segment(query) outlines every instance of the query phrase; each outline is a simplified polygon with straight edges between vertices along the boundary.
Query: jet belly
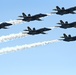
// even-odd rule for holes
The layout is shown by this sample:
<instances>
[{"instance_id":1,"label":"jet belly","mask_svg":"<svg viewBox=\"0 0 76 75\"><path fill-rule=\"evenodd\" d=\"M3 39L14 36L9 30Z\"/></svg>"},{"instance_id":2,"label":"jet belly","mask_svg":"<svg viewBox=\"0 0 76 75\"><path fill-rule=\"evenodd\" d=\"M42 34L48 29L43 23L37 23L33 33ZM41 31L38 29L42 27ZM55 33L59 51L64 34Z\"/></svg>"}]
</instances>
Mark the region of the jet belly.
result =
<instances>
[{"instance_id":1,"label":"jet belly","mask_svg":"<svg viewBox=\"0 0 76 75\"><path fill-rule=\"evenodd\" d=\"M31 31L26 34L28 34L32 35L39 34L39 32L35 31Z\"/></svg>"},{"instance_id":2,"label":"jet belly","mask_svg":"<svg viewBox=\"0 0 76 75\"><path fill-rule=\"evenodd\" d=\"M69 41L67 42L74 41L76 40L76 37L74 37L68 38L70 37L66 38L65 37L64 41Z\"/></svg>"}]
</instances>

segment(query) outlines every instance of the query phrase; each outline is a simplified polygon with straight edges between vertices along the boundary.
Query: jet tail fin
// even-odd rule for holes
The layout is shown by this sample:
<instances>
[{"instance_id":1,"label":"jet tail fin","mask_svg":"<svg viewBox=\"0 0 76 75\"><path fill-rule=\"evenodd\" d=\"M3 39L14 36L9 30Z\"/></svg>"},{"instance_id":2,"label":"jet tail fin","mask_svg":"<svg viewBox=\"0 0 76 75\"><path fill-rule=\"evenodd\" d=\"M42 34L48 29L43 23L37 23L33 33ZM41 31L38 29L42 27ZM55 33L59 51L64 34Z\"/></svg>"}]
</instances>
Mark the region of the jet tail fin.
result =
<instances>
[{"instance_id":1,"label":"jet tail fin","mask_svg":"<svg viewBox=\"0 0 76 75\"><path fill-rule=\"evenodd\" d=\"M26 15L23 11L22 16L17 16L20 17L26 17Z\"/></svg>"},{"instance_id":2,"label":"jet tail fin","mask_svg":"<svg viewBox=\"0 0 76 75\"><path fill-rule=\"evenodd\" d=\"M60 22L61 24L65 24L64 23L61 19Z\"/></svg>"},{"instance_id":3,"label":"jet tail fin","mask_svg":"<svg viewBox=\"0 0 76 75\"><path fill-rule=\"evenodd\" d=\"M28 25L27 30L26 29L23 31L35 31L36 29L35 28L31 29Z\"/></svg>"},{"instance_id":4,"label":"jet tail fin","mask_svg":"<svg viewBox=\"0 0 76 75\"><path fill-rule=\"evenodd\" d=\"M27 29L28 27L28 31L31 31L32 30L28 25Z\"/></svg>"},{"instance_id":5,"label":"jet tail fin","mask_svg":"<svg viewBox=\"0 0 76 75\"><path fill-rule=\"evenodd\" d=\"M60 7L58 6L55 7L57 8L55 9L60 10Z\"/></svg>"},{"instance_id":6,"label":"jet tail fin","mask_svg":"<svg viewBox=\"0 0 76 75\"><path fill-rule=\"evenodd\" d=\"M64 33L62 37L60 38L67 38L68 36Z\"/></svg>"},{"instance_id":7,"label":"jet tail fin","mask_svg":"<svg viewBox=\"0 0 76 75\"><path fill-rule=\"evenodd\" d=\"M62 37L60 38L71 38L71 35L68 35L68 36L64 33Z\"/></svg>"},{"instance_id":8,"label":"jet tail fin","mask_svg":"<svg viewBox=\"0 0 76 75\"><path fill-rule=\"evenodd\" d=\"M28 25L27 29L23 30L26 31L31 31L32 30Z\"/></svg>"},{"instance_id":9,"label":"jet tail fin","mask_svg":"<svg viewBox=\"0 0 76 75\"><path fill-rule=\"evenodd\" d=\"M61 10L60 9L60 7L58 6L55 7L57 8L52 10L57 11Z\"/></svg>"},{"instance_id":10,"label":"jet tail fin","mask_svg":"<svg viewBox=\"0 0 76 75\"><path fill-rule=\"evenodd\" d=\"M27 16L24 12L22 13L23 17L26 17Z\"/></svg>"},{"instance_id":11,"label":"jet tail fin","mask_svg":"<svg viewBox=\"0 0 76 75\"><path fill-rule=\"evenodd\" d=\"M56 23L59 24L63 25L65 23L61 20L60 19L60 23Z\"/></svg>"}]
</instances>

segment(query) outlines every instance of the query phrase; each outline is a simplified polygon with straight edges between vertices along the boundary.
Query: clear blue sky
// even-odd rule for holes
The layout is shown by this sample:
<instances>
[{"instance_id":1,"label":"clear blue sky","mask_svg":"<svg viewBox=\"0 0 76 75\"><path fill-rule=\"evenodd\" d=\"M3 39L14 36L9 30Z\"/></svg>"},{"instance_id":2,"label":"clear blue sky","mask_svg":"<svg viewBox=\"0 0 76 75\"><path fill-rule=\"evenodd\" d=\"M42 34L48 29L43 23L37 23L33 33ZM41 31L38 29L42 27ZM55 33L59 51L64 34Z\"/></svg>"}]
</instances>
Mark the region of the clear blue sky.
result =
<instances>
[{"instance_id":1,"label":"clear blue sky","mask_svg":"<svg viewBox=\"0 0 76 75\"><path fill-rule=\"evenodd\" d=\"M76 75L76 42L71 42L67 43L67 42L62 41L60 42L59 42L43 46L33 48L21 51L19 51L12 53L5 54L0 56L0 74L3 75ZM40 0L0 0L0 22L10 21L8 20L13 19L13 20L18 19L18 17L22 12L26 12L24 13L28 14L30 13L32 15L40 13L48 13L52 12L52 9L56 7L58 4L58 6L67 8L71 7L76 6L76 1L74 0L44 0L46 1ZM43 27L52 27L57 25L56 23L60 20L71 22L76 21L76 15L73 15L70 14L62 16L58 15L54 15L43 18L43 21L39 22L40 21L34 21L22 24L9 27L9 29L7 30L0 30L0 36L7 35L14 33L18 33L23 31L28 26L33 27L31 28L36 27L37 29ZM29 36L24 38L18 39L17 39L3 43L0 43L0 48L8 47L12 47L18 45L29 44L39 42L52 40L57 39L59 39L61 35L62 36L63 33L70 34L73 36L75 36L76 34L76 30L75 28L67 29L62 29L58 28L51 31L47 32L49 34L43 35Z\"/></svg>"}]
</instances>

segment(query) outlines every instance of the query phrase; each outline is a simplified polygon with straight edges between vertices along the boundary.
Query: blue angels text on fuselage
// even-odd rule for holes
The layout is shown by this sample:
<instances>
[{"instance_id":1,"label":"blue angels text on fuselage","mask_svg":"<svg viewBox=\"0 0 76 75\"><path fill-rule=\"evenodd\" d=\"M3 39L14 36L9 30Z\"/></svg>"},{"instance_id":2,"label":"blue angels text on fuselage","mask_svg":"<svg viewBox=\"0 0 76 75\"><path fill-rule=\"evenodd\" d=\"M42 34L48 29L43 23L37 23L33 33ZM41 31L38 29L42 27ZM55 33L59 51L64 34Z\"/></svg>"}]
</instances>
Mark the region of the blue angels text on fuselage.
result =
<instances>
[{"instance_id":1,"label":"blue angels text on fuselage","mask_svg":"<svg viewBox=\"0 0 76 75\"><path fill-rule=\"evenodd\" d=\"M58 12L51 12L59 15L70 14L76 14L76 12L73 12L76 10L76 6L66 9L63 7L61 8L58 6L55 7L57 8L52 10L56 11Z\"/></svg>"},{"instance_id":2,"label":"blue angels text on fuselage","mask_svg":"<svg viewBox=\"0 0 76 75\"><path fill-rule=\"evenodd\" d=\"M36 30L35 28L31 29L30 27L26 27L29 28L27 30L25 29L24 31L28 31L27 34L31 35L42 34L46 34L45 31L48 31L52 29L48 28L44 28L46 27L42 28ZM25 34L25 33L24 32L24 34Z\"/></svg>"},{"instance_id":3,"label":"blue angels text on fuselage","mask_svg":"<svg viewBox=\"0 0 76 75\"><path fill-rule=\"evenodd\" d=\"M64 21L60 20L60 23L56 23L62 26L56 26L54 27L59 27L64 29L71 28L76 28L76 22L68 23L68 21L62 22Z\"/></svg>"},{"instance_id":4,"label":"blue angels text on fuselage","mask_svg":"<svg viewBox=\"0 0 76 75\"><path fill-rule=\"evenodd\" d=\"M71 37L73 36L69 35L66 35L65 32L61 38L65 38L63 39L59 39L61 40L69 42L71 41L75 41L76 40L76 36Z\"/></svg>"},{"instance_id":5,"label":"blue angels text on fuselage","mask_svg":"<svg viewBox=\"0 0 76 75\"><path fill-rule=\"evenodd\" d=\"M13 25L11 23L3 22L4 23L0 23L0 29L8 29L7 26Z\"/></svg>"},{"instance_id":6,"label":"blue angels text on fuselage","mask_svg":"<svg viewBox=\"0 0 76 75\"><path fill-rule=\"evenodd\" d=\"M28 16L24 13L22 13L22 16L18 16L22 18L23 19L17 19L20 20L28 22L36 20L41 21L43 20L41 18L49 15L45 14L42 14L42 13L31 16L31 14L28 14Z\"/></svg>"}]
</instances>

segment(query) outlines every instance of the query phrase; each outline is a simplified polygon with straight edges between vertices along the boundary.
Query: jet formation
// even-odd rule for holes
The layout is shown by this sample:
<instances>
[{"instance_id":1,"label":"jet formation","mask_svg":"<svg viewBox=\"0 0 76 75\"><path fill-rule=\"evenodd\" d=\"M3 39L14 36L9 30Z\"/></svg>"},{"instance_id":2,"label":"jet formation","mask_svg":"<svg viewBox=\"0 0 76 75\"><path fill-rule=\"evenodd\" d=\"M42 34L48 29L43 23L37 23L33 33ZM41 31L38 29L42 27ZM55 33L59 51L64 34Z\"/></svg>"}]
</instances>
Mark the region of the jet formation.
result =
<instances>
[{"instance_id":1,"label":"jet formation","mask_svg":"<svg viewBox=\"0 0 76 75\"><path fill-rule=\"evenodd\" d=\"M13 24L10 23L4 22L0 24L0 29L4 28L2 29L8 29L7 26L11 26Z\"/></svg>"},{"instance_id":2,"label":"jet formation","mask_svg":"<svg viewBox=\"0 0 76 75\"><path fill-rule=\"evenodd\" d=\"M20 20L28 22L36 20L38 21L42 21L42 19L41 18L49 15L45 14L42 14L42 13L31 16L31 14L26 15L23 11L22 16L17 16L22 18L23 19L18 19L16 20Z\"/></svg>"},{"instance_id":3,"label":"jet formation","mask_svg":"<svg viewBox=\"0 0 76 75\"><path fill-rule=\"evenodd\" d=\"M35 28L31 29L28 25L27 29L28 28L27 30L25 29L24 31L28 31L27 35L28 34L31 35L42 34L46 34L45 31L48 31L52 29L48 28L44 28L46 27L42 28L36 30ZM26 32L22 33L25 34L25 33Z\"/></svg>"},{"instance_id":4,"label":"jet formation","mask_svg":"<svg viewBox=\"0 0 76 75\"><path fill-rule=\"evenodd\" d=\"M65 32L61 38L65 38L63 39L59 39L61 40L69 42L71 41L75 41L76 40L76 36L73 36L73 37L69 34L70 35L66 35Z\"/></svg>"},{"instance_id":5,"label":"jet formation","mask_svg":"<svg viewBox=\"0 0 76 75\"><path fill-rule=\"evenodd\" d=\"M60 23L56 23L62 26L56 26L54 27L59 27L65 29L74 27L75 29L76 27L76 22L68 23L68 21L62 22L64 21L60 20Z\"/></svg>"},{"instance_id":6,"label":"jet formation","mask_svg":"<svg viewBox=\"0 0 76 75\"><path fill-rule=\"evenodd\" d=\"M57 8L52 10L56 11L58 12L52 12L54 15L54 13L59 15L70 14L76 14L76 12L73 12L76 10L76 6L66 9L63 7L61 8L58 6L55 7Z\"/></svg>"},{"instance_id":7,"label":"jet formation","mask_svg":"<svg viewBox=\"0 0 76 75\"><path fill-rule=\"evenodd\" d=\"M24 12L21 13L23 14L17 17L21 18L16 20L19 20L27 22L38 20L36 21L42 21L42 19L40 18L48 16L48 14L44 14L40 13L35 15L28 14L27 16ZM51 13L59 15L72 14L76 14L75 10L76 12L76 6L68 8L69 9L65 9L64 7L61 8L58 6L57 5L55 9L52 9L57 12L53 12ZM45 31L48 31L52 29L50 28L46 28L46 27L38 29L33 28L32 30L28 25L27 29L24 30L23 34L27 33L25 32L28 31L27 34L31 35L42 34L46 34ZM72 28L76 28L76 22L67 23L69 22L67 21L64 22L63 20L60 20L60 23L56 23L60 25L61 26L56 26L54 27L64 28L62 29ZM76 36L71 37L71 35L67 35L64 33L62 37L60 37L65 39L61 39L61 40L69 42L70 41L75 41L76 40ZM9 23L6 22L2 22L4 23L0 23L0 29L4 28L2 29L8 29L7 26L11 26L12 24L8 22Z\"/></svg>"}]
</instances>

